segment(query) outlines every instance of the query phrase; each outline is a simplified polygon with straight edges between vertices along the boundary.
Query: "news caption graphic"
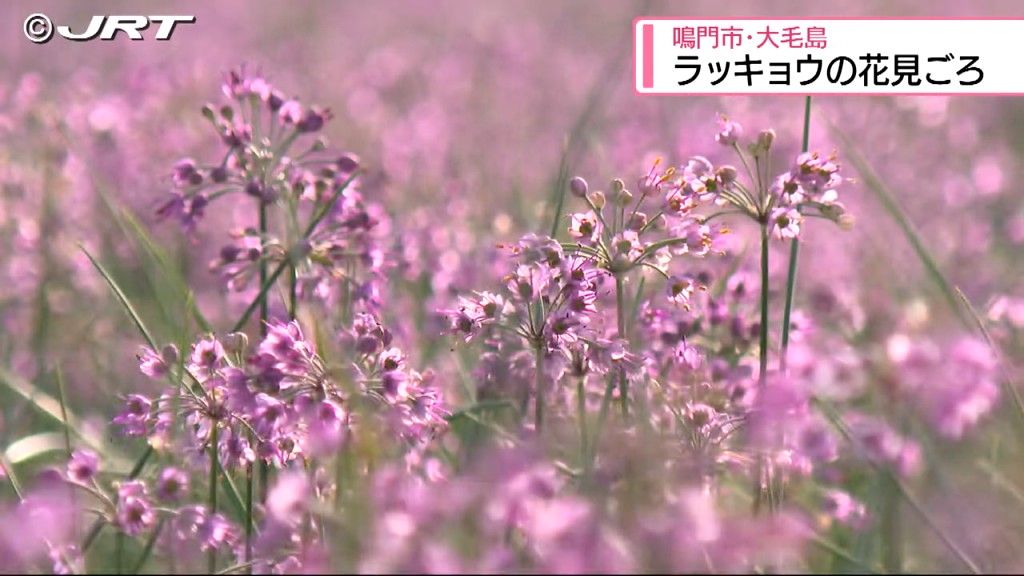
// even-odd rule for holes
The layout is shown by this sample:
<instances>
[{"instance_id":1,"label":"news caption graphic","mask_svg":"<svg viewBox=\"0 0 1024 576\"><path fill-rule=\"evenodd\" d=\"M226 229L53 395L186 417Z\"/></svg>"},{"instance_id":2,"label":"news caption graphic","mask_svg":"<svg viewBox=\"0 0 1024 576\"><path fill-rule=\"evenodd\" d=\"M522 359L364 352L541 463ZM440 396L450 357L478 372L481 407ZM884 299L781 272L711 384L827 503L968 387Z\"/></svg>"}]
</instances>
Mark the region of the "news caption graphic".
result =
<instances>
[{"instance_id":1,"label":"news caption graphic","mask_svg":"<svg viewBox=\"0 0 1024 576\"><path fill-rule=\"evenodd\" d=\"M700 19L651 17L634 20L635 90L641 94L972 94L1009 95L1024 94L1024 79L1018 57L1024 52L1024 19Z\"/></svg>"}]
</instances>

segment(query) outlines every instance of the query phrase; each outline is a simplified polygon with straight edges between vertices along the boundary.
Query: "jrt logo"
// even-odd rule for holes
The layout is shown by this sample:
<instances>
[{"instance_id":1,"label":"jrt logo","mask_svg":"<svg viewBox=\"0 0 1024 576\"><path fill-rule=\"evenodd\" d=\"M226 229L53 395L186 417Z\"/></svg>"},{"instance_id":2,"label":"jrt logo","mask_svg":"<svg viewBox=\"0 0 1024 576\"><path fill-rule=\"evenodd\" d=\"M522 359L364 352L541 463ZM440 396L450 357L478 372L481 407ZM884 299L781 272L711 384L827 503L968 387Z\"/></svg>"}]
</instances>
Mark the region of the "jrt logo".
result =
<instances>
[{"instance_id":1,"label":"jrt logo","mask_svg":"<svg viewBox=\"0 0 1024 576\"><path fill-rule=\"evenodd\" d=\"M149 16L129 15L93 16L85 30L75 32L67 25L55 26L49 17L41 13L35 13L26 18L23 25L23 30L27 38L34 43L47 43L53 36L55 31L63 38L73 41L88 41L98 38L104 41L114 40L118 32L122 32L133 41L145 39L142 32L150 28L152 23L159 24L153 39L160 41L170 40L177 24L189 24L197 22L195 15L165 15Z\"/></svg>"}]
</instances>

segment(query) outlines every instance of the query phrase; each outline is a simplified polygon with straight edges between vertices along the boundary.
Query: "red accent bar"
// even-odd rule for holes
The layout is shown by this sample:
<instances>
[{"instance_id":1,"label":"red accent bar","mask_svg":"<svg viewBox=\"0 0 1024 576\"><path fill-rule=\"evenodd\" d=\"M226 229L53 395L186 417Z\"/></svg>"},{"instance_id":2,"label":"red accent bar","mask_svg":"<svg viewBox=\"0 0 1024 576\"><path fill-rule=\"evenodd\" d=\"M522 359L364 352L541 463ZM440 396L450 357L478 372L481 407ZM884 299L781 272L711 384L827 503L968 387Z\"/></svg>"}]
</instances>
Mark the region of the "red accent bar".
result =
<instances>
[{"instance_id":1,"label":"red accent bar","mask_svg":"<svg viewBox=\"0 0 1024 576\"><path fill-rule=\"evenodd\" d=\"M654 87L654 61L653 57L654 35L654 26L646 23L643 27L643 88L649 89Z\"/></svg>"}]
</instances>

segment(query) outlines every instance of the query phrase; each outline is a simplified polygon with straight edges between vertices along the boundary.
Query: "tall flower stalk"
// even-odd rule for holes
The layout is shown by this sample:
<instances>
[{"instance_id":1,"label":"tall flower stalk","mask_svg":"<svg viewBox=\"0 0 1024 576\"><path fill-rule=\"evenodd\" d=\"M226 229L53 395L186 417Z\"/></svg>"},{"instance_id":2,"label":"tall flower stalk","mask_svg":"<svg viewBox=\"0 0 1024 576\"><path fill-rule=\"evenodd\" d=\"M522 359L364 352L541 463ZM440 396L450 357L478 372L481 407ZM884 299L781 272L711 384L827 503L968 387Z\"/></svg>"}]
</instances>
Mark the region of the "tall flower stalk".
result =
<instances>
[{"instance_id":1,"label":"tall flower stalk","mask_svg":"<svg viewBox=\"0 0 1024 576\"><path fill-rule=\"evenodd\" d=\"M791 315L794 298L800 246L799 238L795 237L790 240L790 249L787 273L786 294L783 317L780 347L780 371L786 372L787 367L787 361L791 327ZM805 99L801 152L806 153L809 148L811 105L811 96L807 95Z\"/></svg>"},{"instance_id":2,"label":"tall flower stalk","mask_svg":"<svg viewBox=\"0 0 1024 576\"><path fill-rule=\"evenodd\" d=\"M218 507L218 492L217 488L218 484L219 454L218 429L218 423L214 420L211 425L209 453L210 462L209 477L209 493L208 502L210 513L216 516ZM211 547L208 553L208 570L210 574L215 574L217 567L217 551L215 547ZM247 521L251 521L251 508L247 512ZM251 545L247 540L247 548ZM251 553L247 549L247 554Z\"/></svg>"}]
</instances>

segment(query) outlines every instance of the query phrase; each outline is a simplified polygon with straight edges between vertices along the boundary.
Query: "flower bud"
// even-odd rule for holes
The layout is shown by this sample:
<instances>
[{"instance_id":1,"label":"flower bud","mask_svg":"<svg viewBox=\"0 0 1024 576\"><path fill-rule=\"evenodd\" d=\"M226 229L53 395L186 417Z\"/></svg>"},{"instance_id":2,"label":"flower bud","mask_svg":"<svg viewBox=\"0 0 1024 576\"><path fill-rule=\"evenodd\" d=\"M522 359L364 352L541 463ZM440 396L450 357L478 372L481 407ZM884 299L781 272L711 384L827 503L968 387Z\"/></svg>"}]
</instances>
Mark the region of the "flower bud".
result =
<instances>
[{"instance_id":1,"label":"flower bud","mask_svg":"<svg viewBox=\"0 0 1024 576\"><path fill-rule=\"evenodd\" d=\"M627 224L627 228L638 232L646 227L648 223L648 218L646 214L642 212L636 212L629 217Z\"/></svg>"},{"instance_id":2,"label":"flower bud","mask_svg":"<svg viewBox=\"0 0 1024 576\"><path fill-rule=\"evenodd\" d=\"M594 206L598 210L602 210L606 203L606 198L603 192L599 191L594 191L587 194L590 201Z\"/></svg>"},{"instance_id":3,"label":"flower bud","mask_svg":"<svg viewBox=\"0 0 1024 576\"><path fill-rule=\"evenodd\" d=\"M244 190L246 194L258 198L263 198L264 192L264 188L261 182L256 179L251 179L246 185Z\"/></svg>"},{"instance_id":4,"label":"flower bud","mask_svg":"<svg viewBox=\"0 0 1024 576\"><path fill-rule=\"evenodd\" d=\"M341 156L337 161L338 170L343 173L351 173L358 169L360 164L359 159L355 154L347 153Z\"/></svg>"},{"instance_id":5,"label":"flower bud","mask_svg":"<svg viewBox=\"0 0 1024 576\"><path fill-rule=\"evenodd\" d=\"M314 107L305 111L304 115L296 123L296 129L300 132L307 133L316 132L322 129L326 122L330 120L333 115L329 109L321 109Z\"/></svg>"},{"instance_id":6,"label":"flower bud","mask_svg":"<svg viewBox=\"0 0 1024 576\"><path fill-rule=\"evenodd\" d=\"M771 147L775 139L776 135L775 131L771 129L767 129L762 131L758 134L757 143L757 148L762 151L768 151Z\"/></svg>"},{"instance_id":7,"label":"flower bud","mask_svg":"<svg viewBox=\"0 0 1024 576\"><path fill-rule=\"evenodd\" d=\"M724 116L719 119L719 131L715 137L717 142L724 146L733 146L742 137L743 129L740 124L727 120Z\"/></svg>"},{"instance_id":8,"label":"flower bud","mask_svg":"<svg viewBox=\"0 0 1024 576\"><path fill-rule=\"evenodd\" d=\"M585 197L589 189L586 180L581 177L577 176L572 178L569 184L570 192L575 196L581 198Z\"/></svg>"},{"instance_id":9,"label":"flower bud","mask_svg":"<svg viewBox=\"0 0 1024 576\"><path fill-rule=\"evenodd\" d=\"M274 90L267 96L267 104L269 109L273 112L278 111L284 103L285 99L282 93L278 90Z\"/></svg>"},{"instance_id":10,"label":"flower bud","mask_svg":"<svg viewBox=\"0 0 1024 576\"><path fill-rule=\"evenodd\" d=\"M308 239L300 239L292 248L290 252L290 258L297 263L307 256L312 250L312 245Z\"/></svg>"},{"instance_id":11,"label":"flower bud","mask_svg":"<svg viewBox=\"0 0 1024 576\"><path fill-rule=\"evenodd\" d=\"M247 348L249 343L247 335L241 332L233 332L223 337L223 345L226 352L230 354L242 354Z\"/></svg>"},{"instance_id":12,"label":"flower bud","mask_svg":"<svg viewBox=\"0 0 1024 576\"><path fill-rule=\"evenodd\" d=\"M165 364L170 365L176 363L178 360L178 350L176 346L172 344L167 344L161 351L161 358Z\"/></svg>"},{"instance_id":13,"label":"flower bud","mask_svg":"<svg viewBox=\"0 0 1024 576\"><path fill-rule=\"evenodd\" d=\"M730 165L725 165L718 168L716 172L718 177L723 184L729 184L735 181L738 175L736 168Z\"/></svg>"},{"instance_id":14,"label":"flower bud","mask_svg":"<svg viewBox=\"0 0 1024 576\"><path fill-rule=\"evenodd\" d=\"M218 183L222 183L226 181L228 177L228 169L222 166L214 167L210 172L210 177L213 182Z\"/></svg>"}]
</instances>

